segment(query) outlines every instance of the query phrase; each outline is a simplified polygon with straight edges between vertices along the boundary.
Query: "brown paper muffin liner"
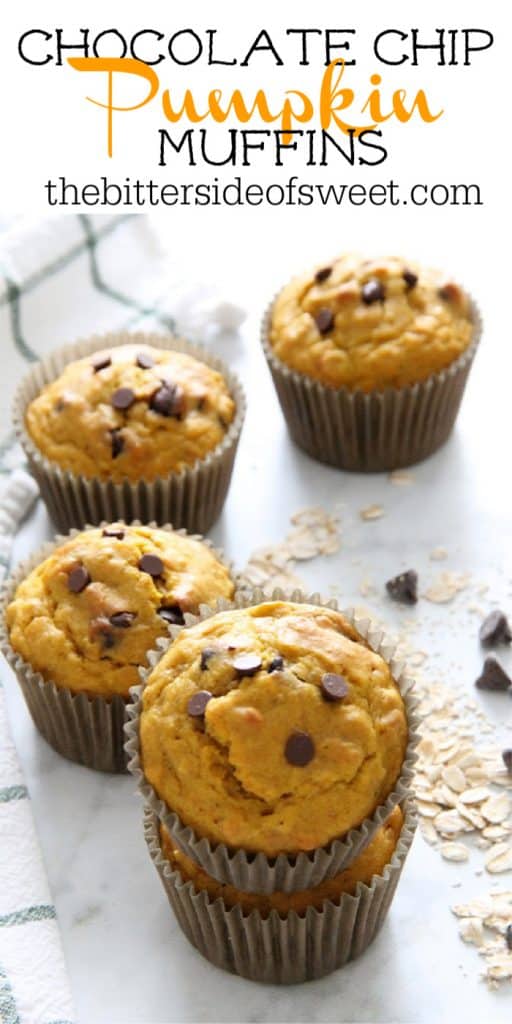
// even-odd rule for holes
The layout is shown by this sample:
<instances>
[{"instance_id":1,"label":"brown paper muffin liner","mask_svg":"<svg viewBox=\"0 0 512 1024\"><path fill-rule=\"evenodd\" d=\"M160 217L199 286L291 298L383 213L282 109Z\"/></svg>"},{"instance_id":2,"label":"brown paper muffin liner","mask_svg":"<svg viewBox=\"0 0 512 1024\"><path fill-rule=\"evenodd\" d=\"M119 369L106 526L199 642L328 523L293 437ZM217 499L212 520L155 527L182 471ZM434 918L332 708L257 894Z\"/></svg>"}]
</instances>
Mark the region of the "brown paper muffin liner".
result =
<instances>
[{"instance_id":1,"label":"brown paper muffin liner","mask_svg":"<svg viewBox=\"0 0 512 1024\"><path fill-rule=\"evenodd\" d=\"M282 917L275 909L265 918L257 909L248 914L238 906L228 907L220 896L214 900L205 891L196 890L192 881L186 881L164 856L161 846L158 816L146 807L144 819L145 836L150 854L182 931L201 954L218 967L255 981L282 984L291 984L317 979L330 973L362 954L379 932L391 904L416 829L416 817L412 801L404 803L404 822L399 840L391 858L381 875L374 875L369 885L359 882L353 895L343 893L337 903L326 899L319 910L310 906L302 916L293 911Z\"/></svg>"},{"instance_id":2,"label":"brown paper muffin liner","mask_svg":"<svg viewBox=\"0 0 512 1024\"><path fill-rule=\"evenodd\" d=\"M367 393L329 387L290 368L276 357L269 339L273 302L267 309L262 320L261 342L288 429L294 442L316 460L350 471L369 472L389 471L419 463L440 448L448 438L455 423L467 380L482 332L482 319L477 305L472 300L471 308L474 331L472 342L464 353L444 370L410 386Z\"/></svg>"},{"instance_id":3,"label":"brown paper muffin liner","mask_svg":"<svg viewBox=\"0 0 512 1024\"><path fill-rule=\"evenodd\" d=\"M388 797L361 825L323 847L294 855L282 854L270 859L265 854L230 848L223 844L213 844L205 837L201 837L164 802L145 778L140 753L139 721L142 708L143 685L131 689L132 703L128 704L125 730L128 767L136 779L145 803L163 822L178 847L218 881L234 885L238 889L264 894L276 891L291 892L311 888L340 872L363 850L394 808L410 794L418 735L417 701L412 691L413 683L402 662L394 657L395 648L368 619L357 619L352 611L343 610L344 614L374 651L380 654L388 664L404 700L409 729L408 742L400 776ZM181 630L220 611L236 607L240 608L271 600L284 600L321 605L337 610L336 601L323 602L318 595L305 596L299 590L287 595L276 589L270 597L259 590L238 592L233 602L219 601L215 609L201 607L199 616L191 618L185 627L170 626L171 641L164 638L158 645L159 649L148 653L149 668L140 670L141 679L145 680L169 645Z\"/></svg>"},{"instance_id":4,"label":"brown paper muffin liner","mask_svg":"<svg viewBox=\"0 0 512 1024\"><path fill-rule=\"evenodd\" d=\"M0 648L16 675L35 726L50 745L60 754L70 760L100 771L113 772L127 772L123 729L127 704L131 698L116 694L109 697L98 695L92 697L83 692L77 693L46 680L11 647L5 614L7 607L21 581L56 548L80 531L73 529L65 536L59 535L52 541L45 544L33 555L19 564L0 589ZM231 565L226 561L222 552L200 535L190 535L183 529L176 532L203 542L227 568L235 580ZM128 523L118 518L115 522L128 526L144 525L137 520ZM158 528L172 531L173 527L167 524ZM86 530L95 528L87 524ZM157 527L155 522L146 525Z\"/></svg>"},{"instance_id":5,"label":"brown paper muffin liner","mask_svg":"<svg viewBox=\"0 0 512 1024\"><path fill-rule=\"evenodd\" d=\"M139 519L143 522L169 523L192 532L206 533L219 517L228 492L237 448L245 414L245 396L238 379L221 360L202 347L171 336L140 332L116 332L97 336L60 348L33 366L17 388L13 407L15 431L27 458L30 472L36 480L48 511L60 532L106 521ZM128 480L118 483L91 478L62 469L58 464L47 459L34 443L25 427L25 415L27 407L43 388L61 374L67 364L103 348L111 348L129 343L147 345L183 352L200 360L223 375L236 405L235 417L220 444L203 459L177 473L151 481L141 480L134 482Z\"/></svg>"}]
</instances>

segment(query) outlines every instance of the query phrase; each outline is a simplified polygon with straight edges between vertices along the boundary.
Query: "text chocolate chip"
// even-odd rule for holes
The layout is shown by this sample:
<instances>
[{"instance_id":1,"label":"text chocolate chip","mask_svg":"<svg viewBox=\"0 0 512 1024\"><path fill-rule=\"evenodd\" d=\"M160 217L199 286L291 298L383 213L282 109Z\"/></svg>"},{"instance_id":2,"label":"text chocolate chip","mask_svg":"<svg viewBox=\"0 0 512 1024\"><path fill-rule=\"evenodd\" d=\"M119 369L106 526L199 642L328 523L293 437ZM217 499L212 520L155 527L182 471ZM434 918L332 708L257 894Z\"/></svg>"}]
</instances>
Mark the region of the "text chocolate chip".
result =
<instances>
[{"instance_id":1,"label":"text chocolate chip","mask_svg":"<svg viewBox=\"0 0 512 1024\"><path fill-rule=\"evenodd\" d=\"M149 369L155 366L155 361L153 357L148 353L141 352L136 355L136 364L139 368L144 369Z\"/></svg>"},{"instance_id":2,"label":"text chocolate chip","mask_svg":"<svg viewBox=\"0 0 512 1024\"><path fill-rule=\"evenodd\" d=\"M267 672L270 674L277 671L281 671L284 666L284 661L281 656L277 656L272 659L267 668Z\"/></svg>"},{"instance_id":3,"label":"text chocolate chip","mask_svg":"<svg viewBox=\"0 0 512 1024\"><path fill-rule=\"evenodd\" d=\"M512 640L512 632L505 614L499 610L493 610L487 616L482 623L479 630L479 638L482 644L486 646L491 646L499 644L509 644Z\"/></svg>"},{"instance_id":4,"label":"text chocolate chip","mask_svg":"<svg viewBox=\"0 0 512 1024\"><path fill-rule=\"evenodd\" d=\"M200 667L201 671L207 671L210 660L219 652L215 648L209 647L211 648L206 647L201 651L200 662Z\"/></svg>"},{"instance_id":5,"label":"text chocolate chip","mask_svg":"<svg viewBox=\"0 0 512 1024\"><path fill-rule=\"evenodd\" d=\"M170 606L163 606L158 611L158 615L165 621L174 625L184 625L184 618L183 613L179 605L174 605Z\"/></svg>"},{"instance_id":6,"label":"text chocolate chip","mask_svg":"<svg viewBox=\"0 0 512 1024\"><path fill-rule=\"evenodd\" d=\"M316 272L315 277L315 282L319 284L322 283L329 278L332 272L332 267L328 266L321 268Z\"/></svg>"},{"instance_id":7,"label":"text chocolate chip","mask_svg":"<svg viewBox=\"0 0 512 1024\"><path fill-rule=\"evenodd\" d=\"M138 563L138 567L141 571L146 573L155 578L161 576L164 571L164 563L158 555L152 554L144 554L140 559Z\"/></svg>"},{"instance_id":8,"label":"text chocolate chip","mask_svg":"<svg viewBox=\"0 0 512 1024\"><path fill-rule=\"evenodd\" d=\"M124 439L121 433L117 430L113 430L111 433L111 451L113 459L117 458L124 450Z\"/></svg>"},{"instance_id":9,"label":"text chocolate chip","mask_svg":"<svg viewBox=\"0 0 512 1024\"><path fill-rule=\"evenodd\" d=\"M114 408L121 411L126 410L135 402L135 395L132 389L127 387L120 387L111 395L111 403Z\"/></svg>"},{"instance_id":10,"label":"text chocolate chip","mask_svg":"<svg viewBox=\"0 0 512 1024\"><path fill-rule=\"evenodd\" d=\"M180 388L168 384L164 384L157 389L151 397L149 404L151 409L155 412L165 417L180 416L183 411L184 404L184 395Z\"/></svg>"},{"instance_id":11,"label":"text chocolate chip","mask_svg":"<svg viewBox=\"0 0 512 1024\"><path fill-rule=\"evenodd\" d=\"M402 276L404 281L408 289L414 288L418 281L418 275L408 269L404 269Z\"/></svg>"},{"instance_id":12,"label":"text chocolate chip","mask_svg":"<svg viewBox=\"0 0 512 1024\"><path fill-rule=\"evenodd\" d=\"M199 718L204 717L206 707L213 695L208 690L201 690L192 695L187 704L187 711L190 716Z\"/></svg>"},{"instance_id":13,"label":"text chocolate chip","mask_svg":"<svg viewBox=\"0 0 512 1024\"><path fill-rule=\"evenodd\" d=\"M262 665L261 658L255 654L248 653L239 655L233 660L233 667L240 676L251 676L258 672Z\"/></svg>"},{"instance_id":14,"label":"text chocolate chip","mask_svg":"<svg viewBox=\"0 0 512 1024\"><path fill-rule=\"evenodd\" d=\"M290 734L286 742L284 751L286 759L291 765L302 767L308 764L315 757L315 748L314 743L310 735L305 732L297 731Z\"/></svg>"},{"instance_id":15,"label":"text chocolate chip","mask_svg":"<svg viewBox=\"0 0 512 1024\"><path fill-rule=\"evenodd\" d=\"M385 298L385 288L382 282L376 278L373 278L363 284L361 291L361 296L364 303L369 305L377 301L383 301Z\"/></svg>"},{"instance_id":16,"label":"text chocolate chip","mask_svg":"<svg viewBox=\"0 0 512 1024\"><path fill-rule=\"evenodd\" d=\"M91 581L90 575L85 567L81 565L74 568L69 574L67 584L70 591L77 594L83 591Z\"/></svg>"},{"instance_id":17,"label":"text chocolate chip","mask_svg":"<svg viewBox=\"0 0 512 1024\"><path fill-rule=\"evenodd\" d=\"M111 359L110 355L98 355L93 358L91 364L94 371L96 373L110 366L111 364Z\"/></svg>"},{"instance_id":18,"label":"text chocolate chip","mask_svg":"<svg viewBox=\"0 0 512 1024\"><path fill-rule=\"evenodd\" d=\"M321 682L321 693L325 700L335 702L343 700L349 694L349 686L346 680L340 675L333 673L327 673L323 675Z\"/></svg>"},{"instance_id":19,"label":"text chocolate chip","mask_svg":"<svg viewBox=\"0 0 512 1024\"><path fill-rule=\"evenodd\" d=\"M117 628L127 629L131 626L136 617L136 613L125 611L121 611L111 615L109 619L111 625Z\"/></svg>"},{"instance_id":20,"label":"text chocolate chip","mask_svg":"<svg viewBox=\"0 0 512 1024\"><path fill-rule=\"evenodd\" d=\"M509 676L499 662L492 654L485 659L481 675L477 679L475 685L481 689L495 691L505 691L510 688L512 681Z\"/></svg>"},{"instance_id":21,"label":"text chocolate chip","mask_svg":"<svg viewBox=\"0 0 512 1024\"><path fill-rule=\"evenodd\" d=\"M400 574L386 582L386 589L390 597L394 600L398 602L411 605L417 602L417 594L418 576L415 570L409 570Z\"/></svg>"},{"instance_id":22,"label":"text chocolate chip","mask_svg":"<svg viewBox=\"0 0 512 1024\"><path fill-rule=\"evenodd\" d=\"M109 527L105 527L102 531L103 536L117 539L121 540L125 537L125 532L123 529L113 526Z\"/></svg>"},{"instance_id":23,"label":"text chocolate chip","mask_svg":"<svg viewBox=\"0 0 512 1024\"><path fill-rule=\"evenodd\" d=\"M321 335L324 335L328 333L333 329L334 323L334 314L328 307L322 307L315 313L314 318L317 328Z\"/></svg>"}]
</instances>

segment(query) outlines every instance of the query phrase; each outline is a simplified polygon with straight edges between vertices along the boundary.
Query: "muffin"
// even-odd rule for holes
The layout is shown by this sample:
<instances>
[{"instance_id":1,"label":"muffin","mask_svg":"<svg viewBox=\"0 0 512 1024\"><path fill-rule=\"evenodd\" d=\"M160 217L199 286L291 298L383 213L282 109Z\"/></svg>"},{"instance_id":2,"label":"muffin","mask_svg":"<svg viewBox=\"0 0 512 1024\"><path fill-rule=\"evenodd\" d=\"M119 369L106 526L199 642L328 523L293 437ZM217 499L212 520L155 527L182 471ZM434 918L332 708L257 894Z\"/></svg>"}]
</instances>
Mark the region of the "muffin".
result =
<instances>
[{"instance_id":1,"label":"muffin","mask_svg":"<svg viewBox=\"0 0 512 1024\"><path fill-rule=\"evenodd\" d=\"M131 755L130 766L150 807L158 813L176 845L212 877L243 890L262 893L308 889L341 871L365 846L406 792L415 737L408 680L380 652L381 637L367 639L346 617L331 607L280 600L257 603L239 595L235 607L212 614L203 611L202 620L184 629L172 629L173 641L147 674L145 688L128 711L127 749Z\"/></svg>"},{"instance_id":2,"label":"muffin","mask_svg":"<svg viewBox=\"0 0 512 1024\"><path fill-rule=\"evenodd\" d=\"M169 623L184 623L184 614L197 611L200 603L233 596L234 584L228 569L211 547L199 539L175 531L119 522L68 536L37 555L29 567L23 566L16 572L4 597L4 649L18 676L36 725L53 747L72 760L107 770L123 769L122 730L124 711L130 688L139 681L139 666L146 664L146 652L168 633Z\"/></svg>"},{"instance_id":3,"label":"muffin","mask_svg":"<svg viewBox=\"0 0 512 1024\"><path fill-rule=\"evenodd\" d=\"M291 281L277 296L264 319L262 337L264 349L284 413L294 440L314 457L347 470L389 470L421 460L438 448L447 438L453 426L480 334L480 319L473 302L463 289L442 275L394 257L368 261L350 253Z\"/></svg>"},{"instance_id":4,"label":"muffin","mask_svg":"<svg viewBox=\"0 0 512 1024\"><path fill-rule=\"evenodd\" d=\"M205 531L218 515L226 495L242 422L244 402L238 383L216 359L177 340L148 335L111 335L62 350L32 370L22 383L16 400L15 415L20 437L48 507L59 528L79 527L115 517L151 519Z\"/></svg>"},{"instance_id":5,"label":"muffin","mask_svg":"<svg viewBox=\"0 0 512 1024\"><path fill-rule=\"evenodd\" d=\"M265 897L220 884L177 850L165 828L150 810L145 811L145 836L149 851L181 929L200 953L217 966L256 981L271 983L296 983L322 977L363 953L382 927L414 836L416 818L412 801L406 800L403 808L397 806L363 852L340 874L308 891L289 893L276 892Z\"/></svg>"}]
</instances>

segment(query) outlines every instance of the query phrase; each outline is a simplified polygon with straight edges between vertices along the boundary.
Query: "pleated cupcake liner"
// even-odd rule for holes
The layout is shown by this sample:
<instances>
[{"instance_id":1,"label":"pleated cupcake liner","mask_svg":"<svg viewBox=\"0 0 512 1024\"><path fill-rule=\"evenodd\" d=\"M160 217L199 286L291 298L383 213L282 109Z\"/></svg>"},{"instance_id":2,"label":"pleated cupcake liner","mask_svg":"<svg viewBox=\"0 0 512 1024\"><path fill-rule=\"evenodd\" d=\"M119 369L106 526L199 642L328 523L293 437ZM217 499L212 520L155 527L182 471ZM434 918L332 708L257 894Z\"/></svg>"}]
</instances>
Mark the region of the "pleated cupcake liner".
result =
<instances>
[{"instance_id":1,"label":"pleated cupcake liner","mask_svg":"<svg viewBox=\"0 0 512 1024\"><path fill-rule=\"evenodd\" d=\"M448 438L456 420L471 367L482 334L482 320L478 305L471 299L471 313L474 330L471 343L465 352L444 370L410 386L366 393L359 390L329 387L285 365L275 354L270 341L270 330L274 299L263 316L261 328L261 342L285 420L293 441L315 459L347 471L370 472L390 471L419 463L440 448Z\"/></svg>"},{"instance_id":2,"label":"pleated cupcake liner","mask_svg":"<svg viewBox=\"0 0 512 1024\"><path fill-rule=\"evenodd\" d=\"M207 959L218 967L255 981L278 984L292 984L320 978L336 970L363 953L381 929L392 901L416 828L416 816L413 804L409 799L404 805L404 823L396 848L381 875L373 875L370 884L358 882L354 894L343 893L337 902L326 899L319 909L309 906L303 915L293 911L283 916L275 910L264 916L256 908L247 914L239 905L227 906L222 897L213 898L204 890L199 890L169 862L162 851L159 817L147 807L144 816L144 833L149 852L181 929L194 947Z\"/></svg>"},{"instance_id":3,"label":"pleated cupcake liner","mask_svg":"<svg viewBox=\"0 0 512 1024\"><path fill-rule=\"evenodd\" d=\"M58 349L33 366L21 382L15 395L13 410L15 431L27 458L30 472L36 480L51 517L61 532L77 527L118 519L152 521L162 524L172 522L176 527L206 533L219 517L227 495L246 408L245 395L238 379L221 360L202 347L174 337L161 334L125 331L95 336ZM44 387L57 378L68 364L101 349L118 347L125 344L149 345L190 355L221 373L225 380L236 407L235 416L220 444L194 465L151 481L142 479L135 482L126 479L120 483L76 474L47 459L34 443L25 426L25 416L28 406Z\"/></svg>"},{"instance_id":4,"label":"pleated cupcake liner","mask_svg":"<svg viewBox=\"0 0 512 1024\"><path fill-rule=\"evenodd\" d=\"M51 555L54 550L81 531L73 528L65 535L57 535L54 540L46 543L36 552L18 565L0 589L0 649L16 675L35 726L48 743L65 758L96 770L117 773L127 771L124 744L124 723L129 697L117 694L106 696L77 692L44 679L11 645L6 619L6 611L18 586L34 568ZM183 529L173 531L172 525L166 524L158 527L204 543L235 579L231 564L226 561L223 552L199 534L192 535ZM142 524L138 519L128 523L118 518L115 522L130 528L143 525L157 527L157 523ZM93 525L87 524L85 530L96 529Z\"/></svg>"},{"instance_id":5,"label":"pleated cupcake liner","mask_svg":"<svg viewBox=\"0 0 512 1024\"><path fill-rule=\"evenodd\" d=\"M160 797L145 777L141 754L139 729L144 683L172 641L182 630L221 611L246 607L271 600L285 600L322 606L337 610L336 601L323 602L318 593L308 597L298 590L288 595L276 589L271 596L259 590L237 592L233 602L220 600L214 609L201 606L198 617L191 616L185 627L170 626L170 640L164 639L158 643L158 650L149 652L147 658L150 667L139 669L143 685L132 688L125 725L126 749L129 770L134 776L145 803L162 821L179 849L198 864L212 877L223 883L234 885L237 889L264 895L276 891L291 892L312 888L337 874L350 864L367 845L398 803L403 802L410 794L419 735L416 709L418 702L413 693L413 682L402 661L395 657L395 647L369 619L358 619L352 610L342 613L374 651L382 656L388 665L404 701L408 725L408 742L400 775L388 797L357 827L326 845L309 852L300 852L295 855L283 853L272 859L262 853L230 848L223 843L217 844L198 834L188 825Z\"/></svg>"}]
</instances>

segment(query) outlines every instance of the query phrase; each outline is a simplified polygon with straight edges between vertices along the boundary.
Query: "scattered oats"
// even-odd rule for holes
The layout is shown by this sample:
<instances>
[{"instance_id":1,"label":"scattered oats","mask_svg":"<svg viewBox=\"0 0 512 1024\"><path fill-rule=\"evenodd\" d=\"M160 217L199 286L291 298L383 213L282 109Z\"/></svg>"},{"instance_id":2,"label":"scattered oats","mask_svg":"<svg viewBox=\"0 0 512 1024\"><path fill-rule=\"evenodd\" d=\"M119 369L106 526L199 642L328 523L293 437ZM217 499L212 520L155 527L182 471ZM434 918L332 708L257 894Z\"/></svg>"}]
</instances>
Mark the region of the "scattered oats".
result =
<instances>
[{"instance_id":1,"label":"scattered oats","mask_svg":"<svg viewBox=\"0 0 512 1024\"><path fill-rule=\"evenodd\" d=\"M436 547L431 551L429 555L429 559L433 561L443 561L448 557L448 553L446 549L442 547Z\"/></svg>"},{"instance_id":2,"label":"scattered oats","mask_svg":"<svg viewBox=\"0 0 512 1024\"><path fill-rule=\"evenodd\" d=\"M442 604L450 602L458 593L467 587L470 579L469 574L460 574L445 572L435 581L423 595L429 602Z\"/></svg>"},{"instance_id":3,"label":"scattered oats","mask_svg":"<svg viewBox=\"0 0 512 1024\"><path fill-rule=\"evenodd\" d=\"M442 769L442 779L451 789L458 793L462 793L466 788L466 779L462 770L456 765L449 765Z\"/></svg>"},{"instance_id":4,"label":"scattered oats","mask_svg":"<svg viewBox=\"0 0 512 1024\"><path fill-rule=\"evenodd\" d=\"M428 657L427 653L423 651L415 651L407 657L408 664L412 667L416 668L421 666L425 662Z\"/></svg>"},{"instance_id":5,"label":"scattered oats","mask_svg":"<svg viewBox=\"0 0 512 1024\"><path fill-rule=\"evenodd\" d=\"M485 819L476 811L472 808L459 802L457 806L458 811L462 817L466 820L476 829L481 830L485 827L486 823Z\"/></svg>"},{"instance_id":6,"label":"scattered oats","mask_svg":"<svg viewBox=\"0 0 512 1024\"><path fill-rule=\"evenodd\" d=\"M482 833L483 837L492 841L495 841L507 838L511 833L512 829L503 825L491 825L484 828Z\"/></svg>"},{"instance_id":7,"label":"scattered oats","mask_svg":"<svg viewBox=\"0 0 512 1024\"><path fill-rule=\"evenodd\" d=\"M285 590L300 588L304 585L294 571L296 562L307 560L323 555L335 554L340 548L339 521L319 506L313 506L299 511L291 517L292 528L281 542L254 551L241 575L241 585L273 589L279 587Z\"/></svg>"},{"instance_id":8,"label":"scattered oats","mask_svg":"<svg viewBox=\"0 0 512 1024\"><path fill-rule=\"evenodd\" d=\"M411 485L414 481L414 477L411 473L404 470L395 470L390 473L388 477L389 482L397 486L406 486Z\"/></svg>"},{"instance_id":9,"label":"scattered oats","mask_svg":"<svg viewBox=\"0 0 512 1024\"><path fill-rule=\"evenodd\" d=\"M485 867L487 871L494 874L504 872L512 869L512 847L505 843L497 843L492 846L485 860Z\"/></svg>"},{"instance_id":10,"label":"scattered oats","mask_svg":"<svg viewBox=\"0 0 512 1024\"><path fill-rule=\"evenodd\" d=\"M433 803L426 803L420 800L418 800L417 804L418 810L421 815L426 818L434 818L440 813L442 809L440 805Z\"/></svg>"},{"instance_id":11,"label":"scattered oats","mask_svg":"<svg viewBox=\"0 0 512 1024\"><path fill-rule=\"evenodd\" d=\"M466 805L479 804L486 800L490 797L490 790L486 787L481 786L475 788L469 789L460 795L460 802Z\"/></svg>"},{"instance_id":12,"label":"scattered oats","mask_svg":"<svg viewBox=\"0 0 512 1024\"><path fill-rule=\"evenodd\" d=\"M381 518L385 513L384 509L381 505L374 504L361 509L360 509L359 513L362 520L368 521L375 520Z\"/></svg>"},{"instance_id":13,"label":"scattered oats","mask_svg":"<svg viewBox=\"0 0 512 1024\"><path fill-rule=\"evenodd\" d=\"M505 792L491 797L480 807L481 814L492 824L502 824L508 817L512 808L511 801Z\"/></svg>"},{"instance_id":14,"label":"scattered oats","mask_svg":"<svg viewBox=\"0 0 512 1024\"><path fill-rule=\"evenodd\" d=\"M373 594L376 594L377 590L374 584L370 580L364 579L366 580L362 580L359 586L359 591L362 597L366 597Z\"/></svg>"},{"instance_id":15,"label":"scattered oats","mask_svg":"<svg viewBox=\"0 0 512 1024\"><path fill-rule=\"evenodd\" d=\"M434 823L436 828L442 835L453 835L468 830L468 823L454 810L441 811L435 818Z\"/></svg>"},{"instance_id":16,"label":"scattered oats","mask_svg":"<svg viewBox=\"0 0 512 1024\"><path fill-rule=\"evenodd\" d=\"M431 845L435 845L438 840L438 834L434 826L431 821L424 819L420 820L420 829L423 836L426 841Z\"/></svg>"},{"instance_id":17,"label":"scattered oats","mask_svg":"<svg viewBox=\"0 0 512 1024\"><path fill-rule=\"evenodd\" d=\"M473 944L480 947L484 944L485 940L483 923L480 917L464 917L459 924L459 933L461 937L465 942Z\"/></svg>"},{"instance_id":18,"label":"scattered oats","mask_svg":"<svg viewBox=\"0 0 512 1024\"><path fill-rule=\"evenodd\" d=\"M440 845L440 850L442 857L446 860L456 862L463 862L468 860L469 854L467 847L460 843L452 842L446 842Z\"/></svg>"}]
</instances>

